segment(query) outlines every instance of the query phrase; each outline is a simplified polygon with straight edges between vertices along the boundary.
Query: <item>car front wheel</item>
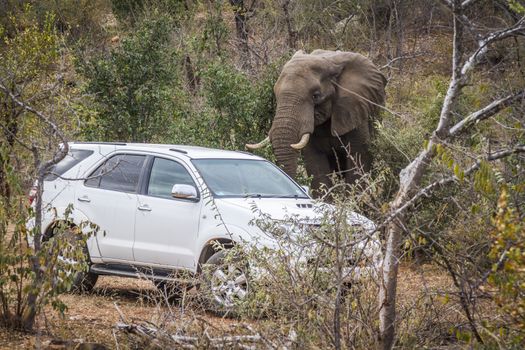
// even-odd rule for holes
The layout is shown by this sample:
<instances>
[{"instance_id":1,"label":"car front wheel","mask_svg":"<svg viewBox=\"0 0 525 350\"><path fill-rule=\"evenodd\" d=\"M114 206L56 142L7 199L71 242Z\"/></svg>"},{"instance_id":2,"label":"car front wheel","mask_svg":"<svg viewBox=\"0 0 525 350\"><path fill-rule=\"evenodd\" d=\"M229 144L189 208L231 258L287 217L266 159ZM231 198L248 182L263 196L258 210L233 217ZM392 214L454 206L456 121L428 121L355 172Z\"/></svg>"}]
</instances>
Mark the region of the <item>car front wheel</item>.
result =
<instances>
[{"instance_id":1,"label":"car front wheel","mask_svg":"<svg viewBox=\"0 0 525 350\"><path fill-rule=\"evenodd\" d=\"M241 303L246 300L250 290L249 285L248 266L239 258L230 256L227 250L221 250L210 257L208 261L202 266L202 274L203 280L201 286L201 292L205 298L206 306L209 310L221 315L233 315L237 313Z\"/></svg>"}]
</instances>

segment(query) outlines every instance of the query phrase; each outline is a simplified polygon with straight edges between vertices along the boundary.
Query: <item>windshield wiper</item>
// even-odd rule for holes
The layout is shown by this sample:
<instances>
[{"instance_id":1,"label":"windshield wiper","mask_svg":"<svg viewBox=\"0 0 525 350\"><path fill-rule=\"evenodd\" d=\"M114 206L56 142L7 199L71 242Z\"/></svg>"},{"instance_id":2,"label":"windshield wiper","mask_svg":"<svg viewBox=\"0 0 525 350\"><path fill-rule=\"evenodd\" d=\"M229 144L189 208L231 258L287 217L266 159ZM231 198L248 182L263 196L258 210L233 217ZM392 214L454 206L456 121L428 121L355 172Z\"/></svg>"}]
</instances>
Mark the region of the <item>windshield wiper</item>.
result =
<instances>
[{"instance_id":1,"label":"windshield wiper","mask_svg":"<svg viewBox=\"0 0 525 350\"><path fill-rule=\"evenodd\" d=\"M306 197L301 197L297 194L292 195L288 195L268 194L266 195L255 193L251 194L246 194L245 193L244 198L292 198L296 199L303 198L308 198Z\"/></svg>"},{"instance_id":2,"label":"windshield wiper","mask_svg":"<svg viewBox=\"0 0 525 350\"><path fill-rule=\"evenodd\" d=\"M257 193L251 193L250 194L246 194L245 193L244 198L262 198L262 195Z\"/></svg>"}]
</instances>

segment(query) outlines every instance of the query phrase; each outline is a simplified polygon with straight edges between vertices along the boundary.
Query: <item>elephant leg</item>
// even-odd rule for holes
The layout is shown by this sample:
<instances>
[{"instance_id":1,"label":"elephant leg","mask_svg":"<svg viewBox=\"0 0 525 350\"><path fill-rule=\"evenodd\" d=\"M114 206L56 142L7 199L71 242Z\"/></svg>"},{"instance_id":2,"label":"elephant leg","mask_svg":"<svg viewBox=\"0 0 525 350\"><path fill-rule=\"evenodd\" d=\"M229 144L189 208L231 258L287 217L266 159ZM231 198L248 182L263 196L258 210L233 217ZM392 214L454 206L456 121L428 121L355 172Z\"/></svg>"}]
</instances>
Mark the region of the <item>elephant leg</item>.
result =
<instances>
[{"instance_id":1,"label":"elephant leg","mask_svg":"<svg viewBox=\"0 0 525 350\"><path fill-rule=\"evenodd\" d=\"M350 154L347 154L346 161L345 179L347 183L352 184L361 178L363 174L369 172L371 169L373 159L367 142L363 138L357 130L351 132L349 136Z\"/></svg>"},{"instance_id":2,"label":"elephant leg","mask_svg":"<svg viewBox=\"0 0 525 350\"><path fill-rule=\"evenodd\" d=\"M368 145L364 144L357 144L359 145L352 146L352 150L348 156L346 160L345 181L350 184L354 183L361 178L363 174L369 172L371 168L372 159L371 154L368 149Z\"/></svg>"},{"instance_id":3,"label":"elephant leg","mask_svg":"<svg viewBox=\"0 0 525 350\"><path fill-rule=\"evenodd\" d=\"M331 182L330 175L333 171L330 165L329 157L323 152L310 143L303 149L303 156L306 169L309 176L312 176L312 193L314 197L318 197L322 195L322 185L330 187Z\"/></svg>"}]
</instances>

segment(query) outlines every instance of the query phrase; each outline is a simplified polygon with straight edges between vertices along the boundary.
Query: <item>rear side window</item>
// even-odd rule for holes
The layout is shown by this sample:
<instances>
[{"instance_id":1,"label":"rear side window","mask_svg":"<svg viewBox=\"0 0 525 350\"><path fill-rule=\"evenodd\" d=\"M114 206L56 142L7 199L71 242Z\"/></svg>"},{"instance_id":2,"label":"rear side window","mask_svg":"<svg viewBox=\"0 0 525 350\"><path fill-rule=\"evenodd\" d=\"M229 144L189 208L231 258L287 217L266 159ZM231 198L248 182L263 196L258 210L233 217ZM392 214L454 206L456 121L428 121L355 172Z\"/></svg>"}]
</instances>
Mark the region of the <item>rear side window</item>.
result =
<instances>
[{"instance_id":1,"label":"rear side window","mask_svg":"<svg viewBox=\"0 0 525 350\"><path fill-rule=\"evenodd\" d=\"M74 166L78 164L94 153L94 151L90 150L72 149L60 162L53 166L49 174L45 178L46 181L53 181L57 178L62 175L69 170Z\"/></svg>"},{"instance_id":2,"label":"rear side window","mask_svg":"<svg viewBox=\"0 0 525 350\"><path fill-rule=\"evenodd\" d=\"M140 176L146 157L147 156L142 155L119 154L112 157L105 162L94 171L85 182L85 185L91 187L97 187L103 189L125 192L136 192L138 185Z\"/></svg>"}]
</instances>

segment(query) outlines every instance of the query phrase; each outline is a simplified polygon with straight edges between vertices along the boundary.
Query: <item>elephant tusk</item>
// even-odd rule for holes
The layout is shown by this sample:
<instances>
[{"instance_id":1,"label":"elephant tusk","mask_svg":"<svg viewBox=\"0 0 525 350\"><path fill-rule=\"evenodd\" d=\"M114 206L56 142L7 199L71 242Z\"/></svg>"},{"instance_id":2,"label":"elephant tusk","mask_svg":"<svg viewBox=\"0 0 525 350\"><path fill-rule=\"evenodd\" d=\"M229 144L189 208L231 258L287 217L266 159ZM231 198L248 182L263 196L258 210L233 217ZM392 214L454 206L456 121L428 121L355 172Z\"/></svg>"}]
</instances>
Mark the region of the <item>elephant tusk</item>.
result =
<instances>
[{"instance_id":1,"label":"elephant tusk","mask_svg":"<svg viewBox=\"0 0 525 350\"><path fill-rule=\"evenodd\" d=\"M310 135L311 134L305 133L307 134L303 134L299 143L289 145L293 148L297 150L300 150L306 146L309 141Z\"/></svg>"},{"instance_id":2,"label":"elephant tusk","mask_svg":"<svg viewBox=\"0 0 525 350\"><path fill-rule=\"evenodd\" d=\"M247 144L245 145L247 149L252 149L252 150L261 148L269 143L270 141L269 137L266 137L265 139L260 142L256 144Z\"/></svg>"}]
</instances>

